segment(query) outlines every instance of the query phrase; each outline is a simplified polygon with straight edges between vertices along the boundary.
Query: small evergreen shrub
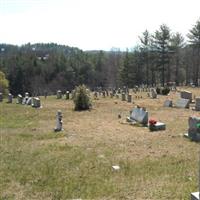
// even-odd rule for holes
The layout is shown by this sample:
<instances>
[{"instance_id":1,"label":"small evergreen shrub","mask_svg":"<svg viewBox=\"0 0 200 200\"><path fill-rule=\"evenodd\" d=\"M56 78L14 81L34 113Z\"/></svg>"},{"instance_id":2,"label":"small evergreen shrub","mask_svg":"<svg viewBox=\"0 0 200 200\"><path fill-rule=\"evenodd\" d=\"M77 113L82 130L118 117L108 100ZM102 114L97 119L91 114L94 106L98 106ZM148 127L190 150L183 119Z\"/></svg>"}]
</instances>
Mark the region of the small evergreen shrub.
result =
<instances>
[{"instance_id":1,"label":"small evergreen shrub","mask_svg":"<svg viewBox=\"0 0 200 200\"><path fill-rule=\"evenodd\" d=\"M162 95L168 95L170 91L170 88L166 87L162 89Z\"/></svg>"},{"instance_id":2,"label":"small evergreen shrub","mask_svg":"<svg viewBox=\"0 0 200 200\"><path fill-rule=\"evenodd\" d=\"M75 105L75 109L76 111L87 110L91 108L91 103L90 92L85 85L81 85L76 87L74 92L73 93L73 100Z\"/></svg>"},{"instance_id":3,"label":"small evergreen shrub","mask_svg":"<svg viewBox=\"0 0 200 200\"><path fill-rule=\"evenodd\" d=\"M162 88L158 87L156 89L157 94L161 94L161 89Z\"/></svg>"}]
</instances>

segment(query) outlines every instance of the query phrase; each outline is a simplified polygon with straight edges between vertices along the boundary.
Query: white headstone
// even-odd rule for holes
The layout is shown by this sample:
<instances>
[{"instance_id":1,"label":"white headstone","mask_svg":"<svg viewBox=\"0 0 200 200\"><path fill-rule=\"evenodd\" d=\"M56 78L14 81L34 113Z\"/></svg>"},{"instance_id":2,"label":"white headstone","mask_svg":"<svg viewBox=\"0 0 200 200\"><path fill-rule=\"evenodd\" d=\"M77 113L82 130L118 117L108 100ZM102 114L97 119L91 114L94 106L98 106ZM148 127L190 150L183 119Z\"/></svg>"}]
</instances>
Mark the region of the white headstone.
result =
<instances>
[{"instance_id":1,"label":"white headstone","mask_svg":"<svg viewBox=\"0 0 200 200\"><path fill-rule=\"evenodd\" d=\"M157 93L155 88L151 88L151 98L155 99L156 97L157 99Z\"/></svg>"},{"instance_id":2,"label":"white headstone","mask_svg":"<svg viewBox=\"0 0 200 200\"><path fill-rule=\"evenodd\" d=\"M41 103L39 98L37 97L33 97L32 100L32 107L36 108L40 108L41 107Z\"/></svg>"},{"instance_id":3,"label":"white headstone","mask_svg":"<svg viewBox=\"0 0 200 200\"><path fill-rule=\"evenodd\" d=\"M6 103L12 103L13 97L11 93L9 93L8 96L8 102Z\"/></svg>"},{"instance_id":4,"label":"white headstone","mask_svg":"<svg viewBox=\"0 0 200 200\"><path fill-rule=\"evenodd\" d=\"M57 92L57 99L61 99L62 97L62 92L63 91L59 90Z\"/></svg>"},{"instance_id":5,"label":"white headstone","mask_svg":"<svg viewBox=\"0 0 200 200\"><path fill-rule=\"evenodd\" d=\"M23 99L22 95L18 94L17 99L17 104L22 104Z\"/></svg>"},{"instance_id":6,"label":"white headstone","mask_svg":"<svg viewBox=\"0 0 200 200\"><path fill-rule=\"evenodd\" d=\"M70 92L68 91L66 91L66 100L69 100L70 96Z\"/></svg>"},{"instance_id":7,"label":"white headstone","mask_svg":"<svg viewBox=\"0 0 200 200\"><path fill-rule=\"evenodd\" d=\"M26 105L31 105L32 103L32 97L29 97L26 102Z\"/></svg>"}]
</instances>

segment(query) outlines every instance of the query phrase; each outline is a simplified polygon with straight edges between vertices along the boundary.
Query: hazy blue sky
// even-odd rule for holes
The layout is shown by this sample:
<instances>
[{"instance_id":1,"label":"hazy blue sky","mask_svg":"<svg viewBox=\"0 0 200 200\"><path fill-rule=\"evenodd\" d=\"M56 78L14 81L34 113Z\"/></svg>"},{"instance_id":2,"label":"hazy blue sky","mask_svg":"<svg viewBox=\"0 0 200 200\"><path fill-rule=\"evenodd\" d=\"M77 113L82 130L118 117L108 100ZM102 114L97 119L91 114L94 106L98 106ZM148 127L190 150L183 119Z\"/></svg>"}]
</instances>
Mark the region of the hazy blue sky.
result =
<instances>
[{"instance_id":1,"label":"hazy blue sky","mask_svg":"<svg viewBox=\"0 0 200 200\"><path fill-rule=\"evenodd\" d=\"M134 47L138 42L138 36L146 29L153 33L163 23L167 24L174 32L179 31L185 36L200 17L200 0L0 0L0 43L20 44L40 42L53 42L78 47L84 50L99 49L108 50L113 47L118 47L124 49Z\"/></svg>"}]
</instances>

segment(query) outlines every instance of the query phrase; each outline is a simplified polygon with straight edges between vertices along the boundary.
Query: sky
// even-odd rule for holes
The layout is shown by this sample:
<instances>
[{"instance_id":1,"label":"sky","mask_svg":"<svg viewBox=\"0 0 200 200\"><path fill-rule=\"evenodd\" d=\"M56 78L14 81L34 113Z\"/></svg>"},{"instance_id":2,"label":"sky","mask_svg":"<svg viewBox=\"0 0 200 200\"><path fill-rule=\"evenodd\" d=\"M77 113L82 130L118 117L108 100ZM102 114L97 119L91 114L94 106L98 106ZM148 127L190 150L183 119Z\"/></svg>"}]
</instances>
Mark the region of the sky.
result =
<instances>
[{"instance_id":1,"label":"sky","mask_svg":"<svg viewBox=\"0 0 200 200\"><path fill-rule=\"evenodd\" d=\"M139 44L139 38L146 29L153 34L159 27L163 23L169 26L172 32L179 32L186 36L191 28L195 25L196 21L200 19L200 0L0 0L0 43L4 43L20 45L25 44L30 42L31 44L40 42L45 43L56 43L76 47L85 50L109 50L112 48L118 48L122 49L131 48Z\"/></svg>"}]
</instances>

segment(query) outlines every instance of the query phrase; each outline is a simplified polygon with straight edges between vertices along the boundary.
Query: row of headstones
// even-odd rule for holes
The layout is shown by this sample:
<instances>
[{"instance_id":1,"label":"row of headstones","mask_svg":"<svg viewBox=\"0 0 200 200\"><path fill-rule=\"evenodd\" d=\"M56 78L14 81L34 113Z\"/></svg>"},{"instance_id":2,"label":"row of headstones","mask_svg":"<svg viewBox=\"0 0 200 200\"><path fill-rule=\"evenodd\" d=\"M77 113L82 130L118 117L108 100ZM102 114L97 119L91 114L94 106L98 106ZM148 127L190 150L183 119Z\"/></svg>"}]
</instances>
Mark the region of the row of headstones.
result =
<instances>
[{"instance_id":1,"label":"row of headstones","mask_svg":"<svg viewBox=\"0 0 200 200\"><path fill-rule=\"evenodd\" d=\"M189 108L189 104L192 103L192 93L188 91L181 91L180 94L180 98L176 101L174 106L178 108ZM195 109L196 111L200 111L200 97L196 97L195 100ZM173 103L172 100L166 100L164 103L164 107L173 107Z\"/></svg>"},{"instance_id":2,"label":"row of headstones","mask_svg":"<svg viewBox=\"0 0 200 200\"><path fill-rule=\"evenodd\" d=\"M39 98L37 97L29 97L29 93L25 93L25 97L23 98L21 94L18 94L17 98L17 102L16 102L17 104L30 105L33 107L37 108L41 107L41 103ZM12 103L13 101L13 96L10 92L8 95L8 99L7 103ZM4 94L0 93L0 102L4 101L3 100L3 95Z\"/></svg>"},{"instance_id":3,"label":"row of headstones","mask_svg":"<svg viewBox=\"0 0 200 200\"><path fill-rule=\"evenodd\" d=\"M62 91L60 90L58 90L57 93L57 99L62 99L63 97ZM67 92L66 90L65 97L66 100L70 99L70 92L68 91Z\"/></svg>"}]
</instances>

